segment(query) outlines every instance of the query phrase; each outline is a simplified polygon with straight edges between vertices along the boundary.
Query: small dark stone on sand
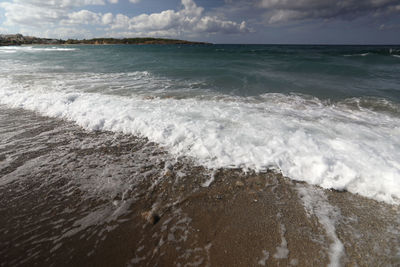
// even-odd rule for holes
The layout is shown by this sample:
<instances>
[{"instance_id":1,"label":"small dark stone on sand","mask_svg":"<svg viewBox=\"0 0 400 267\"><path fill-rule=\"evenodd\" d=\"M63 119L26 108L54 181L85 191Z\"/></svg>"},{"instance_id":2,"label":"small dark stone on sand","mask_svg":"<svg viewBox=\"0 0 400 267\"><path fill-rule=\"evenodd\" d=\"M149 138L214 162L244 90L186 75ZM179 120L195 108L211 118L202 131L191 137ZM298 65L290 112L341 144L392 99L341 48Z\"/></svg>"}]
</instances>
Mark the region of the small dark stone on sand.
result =
<instances>
[{"instance_id":1,"label":"small dark stone on sand","mask_svg":"<svg viewBox=\"0 0 400 267\"><path fill-rule=\"evenodd\" d=\"M157 224L159 222L161 218L158 214L153 214L152 217L152 221L153 225Z\"/></svg>"},{"instance_id":2,"label":"small dark stone on sand","mask_svg":"<svg viewBox=\"0 0 400 267\"><path fill-rule=\"evenodd\" d=\"M148 212L144 212L141 214L144 219L150 224L154 225L158 223L160 221L161 217L156 213L152 211L146 211Z\"/></svg>"}]
</instances>

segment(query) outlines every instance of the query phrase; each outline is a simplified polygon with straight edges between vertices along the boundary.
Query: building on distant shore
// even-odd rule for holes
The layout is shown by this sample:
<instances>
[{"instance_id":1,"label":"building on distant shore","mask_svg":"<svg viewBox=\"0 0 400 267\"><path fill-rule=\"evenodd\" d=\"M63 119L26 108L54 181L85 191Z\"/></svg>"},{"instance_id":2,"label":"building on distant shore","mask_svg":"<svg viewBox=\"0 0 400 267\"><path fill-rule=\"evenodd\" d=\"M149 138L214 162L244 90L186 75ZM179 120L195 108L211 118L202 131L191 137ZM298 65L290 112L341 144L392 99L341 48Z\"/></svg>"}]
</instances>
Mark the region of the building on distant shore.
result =
<instances>
[{"instance_id":1,"label":"building on distant shore","mask_svg":"<svg viewBox=\"0 0 400 267\"><path fill-rule=\"evenodd\" d=\"M60 44L63 42L60 40L54 39L40 38L29 36L24 36L21 34L0 34L0 45L12 45L33 44Z\"/></svg>"}]
</instances>

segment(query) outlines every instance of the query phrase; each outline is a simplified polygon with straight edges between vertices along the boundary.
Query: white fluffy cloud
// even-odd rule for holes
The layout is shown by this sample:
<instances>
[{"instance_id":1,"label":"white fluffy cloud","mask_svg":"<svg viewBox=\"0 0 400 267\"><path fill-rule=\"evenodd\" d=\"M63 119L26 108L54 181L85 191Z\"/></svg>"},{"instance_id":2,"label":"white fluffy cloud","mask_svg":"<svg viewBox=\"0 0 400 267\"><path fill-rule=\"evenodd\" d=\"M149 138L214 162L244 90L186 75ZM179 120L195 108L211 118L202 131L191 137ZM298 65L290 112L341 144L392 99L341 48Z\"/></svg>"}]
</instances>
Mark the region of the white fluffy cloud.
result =
<instances>
[{"instance_id":1,"label":"white fluffy cloud","mask_svg":"<svg viewBox=\"0 0 400 267\"><path fill-rule=\"evenodd\" d=\"M29 31L34 32L47 32L52 28L56 33L58 28L62 28L62 32L66 34L79 32L78 29L89 30L93 32L100 32L97 36L113 34L115 36L119 36L123 33L130 36L162 36L166 37L171 36L188 35L222 33L230 34L235 33L240 33L248 31L247 25L244 21L239 23L218 17L205 14L204 8L197 6L193 0L181 0L181 8L178 10L166 10L158 13L146 14L130 17L123 14L102 13L90 11L87 7L94 5L105 5L106 3L117 3L119 0L50 0L46 1L40 0L9 0L12 2L6 2L0 3L0 8L5 9L5 21L4 25L9 26L19 27L21 33ZM136 4L139 0L131 0L129 1Z\"/></svg>"},{"instance_id":2,"label":"white fluffy cloud","mask_svg":"<svg viewBox=\"0 0 400 267\"><path fill-rule=\"evenodd\" d=\"M17 3L26 5L26 4L38 7L63 8L72 7L76 7L92 5L104 5L106 1L102 0L14 0L13 3Z\"/></svg>"},{"instance_id":3,"label":"white fluffy cloud","mask_svg":"<svg viewBox=\"0 0 400 267\"><path fill-rule=\"evenodd\" d=\"M88 24L90 19L95 19L94 13L87 10L83 10L70 13L73 8L91 5L103 5L106 3L102 0L51 0L47 1L37 0L15 0L12 2L6 2L0 3L0 8L5 9L6 25L19 25L34 26L38 27L61 23L80 24Z\"/></svg>"},{"instance_id":4,"label":"white fluffy cloud","mask_svg":"<svg viewBox=\"0 0 400 267\"><path fill-rule=\"evenodd\" d=\"M398 0L343 0L339 1L327 0L260 0L260 6L267 9L270 23L285 22L294 20L313 19L320 19L343 18L351 19L369 14L376 15L381 14L385 14L389 12L396 12L400 11L400 5Z\"/></svg>"},{"instance_id":5,"label":"white fluffy cloud","mask_svg":"<svg viewBox=\"0 0 400 267\"><path fill-rule=\"evenodd\" d=\"M111 24L113 21L113 14L111 13L107 13L103 15L101 19L102 23L105 25Z\"/></svg>"},{"instance_id":6,"label":"white fluffy cloud","mask_svg":"<svg viewBox=\"0 0 400 267\"><path fill-rule=\"evenodd\" d=\"M171 10L166 10L159 13L148 14L144 14L130 18L124 15L118 14L115 18L111 26L111 29L128 29L134 32L142 33L146 32L151 35L157 32L161 32L165 35L176 35L179 33L191 32L192 33L236 33L249 31L245 22L238 23L233 21L219 19L218 17L204 15L204 8L197 6L193 0L182 0L182 4L183 8L177 11Z\"/></svg>"},{"instance_id":7,"label":"white fluffy cloud","mask_svg":"<svg viewBox=\"0 0 400 267\"><path fill-rule=\"evenodd\" d=\"M86 10L81 10L77 12L73 12L69 14L68 13L68 18L67 20L63 20L62 19L61 24L99 24L101 20L102 16L96 13Z\"/></svg>"},{"instance_id":8,"label":"white fluffy cloud","mask_svg":"<svg viewBox=\"0 0 400 267\"><path fill-rule=\"evenodd\" d=\"M14 3L4 2L6 3L0 3L0 7L4 8L6 11L5 15L6 19L6 25L27 25L31 26L43 24L53 23L57 22L60 18L64 16L62 10L55 9L49 8L43 8L34 6L30 4L26 4Z\"/></svg>"}]
</instances>

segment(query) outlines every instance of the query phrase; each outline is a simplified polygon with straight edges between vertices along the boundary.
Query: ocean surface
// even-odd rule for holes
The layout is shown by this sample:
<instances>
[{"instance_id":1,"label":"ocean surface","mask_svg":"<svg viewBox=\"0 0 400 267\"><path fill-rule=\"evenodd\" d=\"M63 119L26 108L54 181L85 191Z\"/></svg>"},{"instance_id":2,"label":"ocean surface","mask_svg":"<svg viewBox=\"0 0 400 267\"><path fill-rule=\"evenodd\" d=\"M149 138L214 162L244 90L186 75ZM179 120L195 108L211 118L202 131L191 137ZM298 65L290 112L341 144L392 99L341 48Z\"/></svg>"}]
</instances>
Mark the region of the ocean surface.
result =
<instances>
[{"instance_id":1,"label":"ocean surface","mask_svg":"<svg viewBox=\"0 0 400 267\"><path fill-rule=\"evenodd\" d=\"M217 248L218 241L192 242L190 233L199 233L195 222L206 220L202 229L213 231L206 215L220 203L221 212L226 209L226 202L206 202L211 198L220 201L240 187L249 195L232 194L232 200L241 195L239 206L231 206L236 218L227 217L226 225L239 220L242 211L249 230L264 231L257 218L270 219L267 237L277 234L277 248L258 248L246 264L283 260L280 264L321 265L339 266L344 263L396 265L400 260L399 246L400 162L400 46L201 45L112 45L104 46L79 45L73 46L36 46L0 47L0 257L5 265L124 265L190 264L197 266L210 261L210 251ZM211 203L204 216L197 211L190 215L183 204L188 198L196 211ZM309 238L309 245L305 251L311 254L295 256L303 251L290 246ZM268 179L271 171L282 174L294 183L289 185L280 178ZM143 218L155 224L161 217L161 223L157 231L143 224ZM236 257L246 259L239 251L216 265L227 264ZM290 216L299 212L298 204L303 206L303 214L297 215L296 228ZM232 234L222 238L227 247L238 235ZM305 225L317 217L321 229ZM253 190L240 180L229 184L231 178L255 183ZM204 189L209 196L202 200L196 194ZM169 250L178 254L165 262ZM260 202L252 196L257 192L270 192L259 196ZM243 249L247 250L255 239L251 238ZM238 170L249 176L244 180ZM325 250L324 256L313 254ZM324 193L321 188L335 190ZM297 193L300 200L291 199ZM218 254L217 261L226 254ZM266 246L274 245L267 239Z\"/></svg>"},{"instance_id":2,"label":"ocean surface","mask_svg":"<svg viewBox=\"0 0 400 267\"><path fill-rule=\"evenodd\" d=\"M147 138L165 148L176 157L187 157L210 169L236 167L255 170L276 169L288 177L326 188L345 190L378 200L399 205L400 198L400 47L390 46L307 46L257 45L139 46L112 45L108 46L28 46L0 48L0 104L10 108L21 108L37 112L43 115L68 120L88 130L120 132Z\"/></svg>"}]
</instances>

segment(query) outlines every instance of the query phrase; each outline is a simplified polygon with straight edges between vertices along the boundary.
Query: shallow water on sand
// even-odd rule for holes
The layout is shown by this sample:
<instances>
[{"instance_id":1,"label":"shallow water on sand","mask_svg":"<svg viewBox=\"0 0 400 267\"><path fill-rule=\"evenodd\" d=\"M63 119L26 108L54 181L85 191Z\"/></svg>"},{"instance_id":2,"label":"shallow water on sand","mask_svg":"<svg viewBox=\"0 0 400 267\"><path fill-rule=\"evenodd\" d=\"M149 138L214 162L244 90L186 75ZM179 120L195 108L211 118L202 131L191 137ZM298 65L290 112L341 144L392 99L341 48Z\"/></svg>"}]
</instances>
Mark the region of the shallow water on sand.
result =
<instances>
[{"instance_id":1,"label":"shallow water on sand","mask_svg":"<svg viewBox=\"0 0 400 267\"><path fill-rule=\"evenodd\" d=\"M108 132L88 132L68 122L52 119L22 110L1 107L0 120L2 127L0 133L0 266L30 266L35 265L76 266L145 266L166 265L217 266L296 265L300 266L321 265L378 265L395 266L400 263L400 212L398 207L344 192L326 190L291 180L271 171L245 173L238 169L216 169L212 171L196 165L189 159L174 157L154 143L142 138Z\"/></svg>"}]
</instances>

